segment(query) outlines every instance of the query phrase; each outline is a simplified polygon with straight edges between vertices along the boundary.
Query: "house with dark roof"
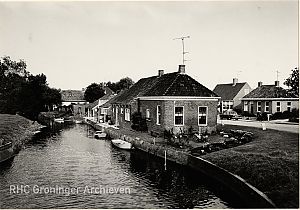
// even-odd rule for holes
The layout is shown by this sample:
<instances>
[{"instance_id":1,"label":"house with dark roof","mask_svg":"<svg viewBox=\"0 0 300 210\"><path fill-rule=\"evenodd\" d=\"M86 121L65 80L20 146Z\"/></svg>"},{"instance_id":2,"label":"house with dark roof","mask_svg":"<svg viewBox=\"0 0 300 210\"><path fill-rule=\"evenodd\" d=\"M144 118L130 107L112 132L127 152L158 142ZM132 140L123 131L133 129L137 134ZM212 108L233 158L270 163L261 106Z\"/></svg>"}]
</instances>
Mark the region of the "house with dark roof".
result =
<instances>
[{"instance_id":1,"label":"house with dark roof","mask_svg":"<svg viewBox=\"0 0 300 210\"><path fill-rule=\"evenodd\" d=\"M158 75L141 79L130 88L113 98L110 102L112 105L112 122L121 127L130 128L132 124L131 122L133 113L137 112L141 114L142 118L146 119L148 132L153 132L161 134L166 130L175 133L183 132L191 129L195 131L204 132L211 132L216 130L217 120L217 107L220 97L212 91L205 87L201 84L185 73L185 65L179 65L179 69L178 72L164 74L163 70L158 70Z\"/></svg>"},{"instance_id":2,"label":"house with dark roof","mask_svg":"<svg viewBox=\"0 0 300 210\"><path fill-rule=\"evenodd\" d=\"M222 98L221 99L219 106L219 111L222 113L226 111L230 111L234 109L238 109L242 110L242 103L241 99L251 91L251 88L247 82L239 83L237 78L233 78L233 83L225 84L217 84L213 91Z\"/></svg>"},{"instance_id":3,"label":"house with dark roof","mask_svg":"<svg viewBox=\"0 0 300 210\"><path fill-rule=\"evenodd\" d=\"M85 104L86 102L86 100L84 100L84 92L81 90L63 90L61 91L62 101L62 106L68 106L72 104Z\"/></svg>"},{"instance_id":4,"label":"house with dark roof","mask_svg":"<svg viewBox=\"0 0 300 210\"><path fill-rule=\"evenodd\" d=\"M113 91L108 87L106 86L103 88L104 90L105 95L93 102L87 106L87 116L93 118L95 122L96 121L99 122L103 122L104 120L104 113L101 112L101 106L107 102L111 99L116 95L114 91Z\"/></svg>"},{"instance_id":5,"label":"house with dark roof","mask_svg":"<svg viewBox=\"0 0 300 210\"><path fill-rule=\"evenodd\" d=\"M243 110L252 114L263 113L263 112L272 114L278 112L290 111L295 108L299 110L299 98L289 92L283 88L279 86L279 81L275 81L275 85L263 85L262 82L258 82L258 87L242 98L243 104Z\"/></svg>"}]
</instances>

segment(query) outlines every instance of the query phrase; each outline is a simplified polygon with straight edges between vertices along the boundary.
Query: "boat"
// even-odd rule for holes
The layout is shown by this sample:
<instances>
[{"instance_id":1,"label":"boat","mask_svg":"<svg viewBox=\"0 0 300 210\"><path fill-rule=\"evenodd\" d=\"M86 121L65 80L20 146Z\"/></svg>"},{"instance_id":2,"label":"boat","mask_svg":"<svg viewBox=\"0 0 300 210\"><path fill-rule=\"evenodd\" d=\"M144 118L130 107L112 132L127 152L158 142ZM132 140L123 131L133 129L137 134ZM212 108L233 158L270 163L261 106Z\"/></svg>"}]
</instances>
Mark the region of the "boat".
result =
<instances>
[{"instance_id":1,"label":"boat","mask_svg":"<svg viewBox=\"0 0 300 210\"><path fill-rule=\"evenodd\" d=\"M84 122L81 120L75 120L75 123L78 124L82 124Z\"/></svg>"},{"instance_id":2,"label":"boat","mask_svg":"<svg viewBox=\"0 0 300 210\"><path fill-rule=\"evenodd\" d=\"M65 117L64 120L65 123L70 124L74 123L73 119L70 117Z\"/></svg>"},{"instance_id":3,"label":"boat","mask_svg":"<svg viewBox=\"0 0 300 210\"><path fill-rule=\"evenodd\" d=\"M54 122L60 123L64 123L64 118L56 118L55 117Z\"/></svg>"},{"instance_id":4,"label":"boat","mask_svg":"<svg viewBox=\"0 0 300 210\"><path fill-rule=\"evenodd\" d=\"M0 146L0 163L5 161L13 157L14 157L14 151L12 146L12 142L8 142Z\"/></svg>"},{"instance_id":5,"label":"boat","mask_svg":"<svg viewBox=\"0 0 300 210\"><path fill-rule=\"evenodd\" d=\"M129 150L133 149L133 148L132 144L126 141L119 139L115 139L111 140L112 144L117 147L121 149L124 149Z\"/></svg>"},{"instance_id":6,"label":"boat","mask_svg":"<svg viewBox=\"0 0 300 210\"><path fill-rule=\"evenodd\" d=\"M102 139L107 137L107 134L105 132L101 131L96 131L94 135L94 137L98 139Z\"/></svg>"}]
</instances>

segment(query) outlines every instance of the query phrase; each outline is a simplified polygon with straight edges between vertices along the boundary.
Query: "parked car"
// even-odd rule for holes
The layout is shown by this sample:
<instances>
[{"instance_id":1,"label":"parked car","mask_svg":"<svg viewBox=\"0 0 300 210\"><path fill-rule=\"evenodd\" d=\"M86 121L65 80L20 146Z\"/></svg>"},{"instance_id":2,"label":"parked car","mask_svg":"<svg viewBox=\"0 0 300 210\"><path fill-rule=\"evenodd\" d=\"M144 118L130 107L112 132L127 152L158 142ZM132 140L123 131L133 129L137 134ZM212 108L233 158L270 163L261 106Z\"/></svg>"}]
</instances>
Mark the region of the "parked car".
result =
<instances>
[{"instance_id":1,"label":"parked car","mask_svg":"<svg viewBox=\"0 0 300 210\"><path fill-rule=\"evenodd\" d=\"M226 111L221 114L220 115L220 119L225 119L229 120L233 119L235 120L242 119L242 116L237 114L237 112L233 111L230 110L229 112L228 110Z\"/></svg>"}]
</instances>

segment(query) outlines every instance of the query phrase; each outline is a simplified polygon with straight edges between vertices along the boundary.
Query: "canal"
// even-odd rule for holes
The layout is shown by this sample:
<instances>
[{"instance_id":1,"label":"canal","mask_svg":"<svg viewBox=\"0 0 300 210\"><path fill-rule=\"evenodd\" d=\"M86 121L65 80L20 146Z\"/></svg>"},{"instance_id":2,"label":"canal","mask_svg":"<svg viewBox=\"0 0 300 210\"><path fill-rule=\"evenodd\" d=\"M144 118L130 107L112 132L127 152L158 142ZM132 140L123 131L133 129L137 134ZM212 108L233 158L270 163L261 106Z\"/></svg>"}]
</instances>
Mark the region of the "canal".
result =
<instances>
[{"instance_id":1,"label":"canal","mask_svg":"<svg viewBox=\"0 0 300 210\"><path fill-rule=\"evenodd\" d=\"M14 159L0 166L0 208L240 208L242 204L223 188L206 177L196 172L179 165L168 162L166 171L163 160L143 152L135 151L130 152L120 150L112 146L109 140L98 140L93 137L94 130L87 125L74 125L59 129L55 132L46 130L36 136L16 155Z\"/></svg>"}]
</instances>

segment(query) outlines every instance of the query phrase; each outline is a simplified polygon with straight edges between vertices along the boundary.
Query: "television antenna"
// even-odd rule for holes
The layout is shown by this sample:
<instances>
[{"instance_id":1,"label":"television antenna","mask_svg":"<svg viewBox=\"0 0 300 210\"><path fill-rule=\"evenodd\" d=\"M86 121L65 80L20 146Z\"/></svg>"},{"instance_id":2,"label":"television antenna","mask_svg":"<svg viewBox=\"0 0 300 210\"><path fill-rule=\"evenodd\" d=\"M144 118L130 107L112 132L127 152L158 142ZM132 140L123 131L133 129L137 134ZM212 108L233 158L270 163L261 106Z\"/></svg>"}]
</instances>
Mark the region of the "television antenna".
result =
<instances>
[{"instance_id":1,"label":"television antenna","mask_svg":"<svg viewBox=\"0 0 300 210\"><path fill-rule=\"evenodd\" d=\"M240 74L241 73L242 73L241 69L240 71L237 71L237 78L239 78Z\"/></svg>"},{"instance_id":2,"label":"television antenna","mask_svg":"<svg viewBox=\"0 0 300 210\"><path fill-rule=\"evenodd\" d=\"M184 39L189 38L191 37L189 36L185 36L176 38L172 39L175 40L180 39L182 42L182 62L184 65L185 61L189 61L187 60L185 60L185 54L189 53L190 52L186 52L184 48Z\"/></svg>"},{"instance_id":3,"label":"television antenna","mask_svg":"<svg viewBox=\"0 0 300 210\"><path fill-rule=\"evenodd\" d=\"M280 73L277 69L276 72L276 78L278 82L279 75Z\"/></svg>"}]
</instances>

